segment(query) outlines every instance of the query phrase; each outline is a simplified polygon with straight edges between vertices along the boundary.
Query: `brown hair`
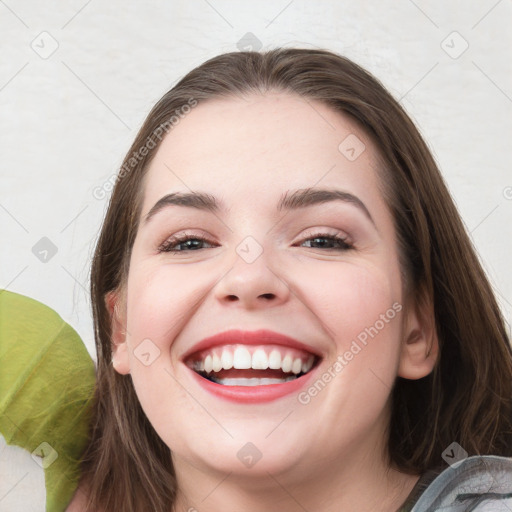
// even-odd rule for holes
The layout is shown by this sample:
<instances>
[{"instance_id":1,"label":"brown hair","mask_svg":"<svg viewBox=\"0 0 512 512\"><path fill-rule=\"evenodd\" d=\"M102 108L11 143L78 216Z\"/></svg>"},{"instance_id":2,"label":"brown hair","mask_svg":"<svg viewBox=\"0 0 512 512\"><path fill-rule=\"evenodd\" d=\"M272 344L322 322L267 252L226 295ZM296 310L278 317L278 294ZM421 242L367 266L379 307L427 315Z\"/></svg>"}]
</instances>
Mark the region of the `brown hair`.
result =
<instances>
[{"instance_id":1,"label":"brown hair","mask_svg":"<svg viewBox=\"0 0 512 512\"><path fill-rule=\"evenodd\" d=\"M381 182L384 195L394 219L404 283L413 301L425 300L432 305L440 347L440 355L433 371L426 377L416 380L397 378L391 394L391 421L389 427L389 459L401 472L417 474L442 465L441 453L455 440L471 455L484 454L512 456L512 351L497 302L441 175L431 154L415 126L401 107L375 78L350 60L325 50L295 49L276 49L266 52L232 52L212 58L189 73L158 101L147 117L126 157L112 194L92 263L91 290L98 364L94 419L90 443L83 458L83 479L89 490L89 510L108 510L169 512L176 498L176 481L169 449L156 433L140 406L130 375L119 375L111 366L111 319L105 301L107 292L121 289L127 278L130 256L140 217L145 172L160 140L147 151L141 151L184 105L216 98L270 91L283 91L323 103L357 121L374 142L379 152Z\"/></svg>"}]
</instances>

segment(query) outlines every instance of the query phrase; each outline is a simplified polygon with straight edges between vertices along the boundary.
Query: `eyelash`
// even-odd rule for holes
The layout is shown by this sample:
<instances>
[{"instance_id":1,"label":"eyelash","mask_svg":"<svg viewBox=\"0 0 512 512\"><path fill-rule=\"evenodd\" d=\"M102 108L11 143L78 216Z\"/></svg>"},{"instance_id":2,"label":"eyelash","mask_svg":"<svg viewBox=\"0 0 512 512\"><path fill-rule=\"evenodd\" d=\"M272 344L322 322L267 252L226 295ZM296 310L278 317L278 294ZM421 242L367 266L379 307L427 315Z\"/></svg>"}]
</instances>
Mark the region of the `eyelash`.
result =
<instances>
[{"instance_id":1,"label":"eyelash","mask_svg":"<svg viewBox=\"0 0 512 512\"><path fill-rule=\"evenodd\" d=\"M171 237L160 245L157 250L159 254L165 252L173 253L188 252L185 250L176 250L171 248L175 246L190 240L195 240L212 244L214 243L203 237L194 235L184 234L180 236ZM352 244L348 242L346 238L327 233L318 233L303 240L301 243L312 240L321 238L339 243L341 247L337 249L335 248L327 248L327 250L344 251L355 248Z\"/></svg>"}]
</instances>

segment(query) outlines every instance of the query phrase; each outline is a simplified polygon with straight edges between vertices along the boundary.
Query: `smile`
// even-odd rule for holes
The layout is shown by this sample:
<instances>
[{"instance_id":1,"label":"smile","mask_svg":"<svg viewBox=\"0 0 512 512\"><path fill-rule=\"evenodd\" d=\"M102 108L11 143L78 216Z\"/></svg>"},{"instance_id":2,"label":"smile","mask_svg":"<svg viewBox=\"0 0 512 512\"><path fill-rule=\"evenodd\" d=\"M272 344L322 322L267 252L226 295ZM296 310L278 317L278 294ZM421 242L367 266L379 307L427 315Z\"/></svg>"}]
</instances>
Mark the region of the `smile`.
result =
<instances>
[{"instance_id":1,"label":"smile","mask_svg":"<svg viewBox=\"0 0 512 512\"><path fill-rule=\"evenodd\" d=\"M309 345L285 335L267 330L262 329L255 331L229 330L204 339L194 345L180 358L190 371L193 381L203 389L217 397L227 400L244 403L267 402L298 392L310 379L323 357L314 346Z\"/></svg>"},{"instance_id":2,"label":"smile","mask_svg":"<svg viewBox=\"0 0 512 512\"><path fill-rule=\"evenodd\" d=\"M226 386L258 386L284 383L294 380L309 372L315 363L315 355L295 349L276 345L248 346L240 344L231 344L208 349L196 354L187 360L187 365L201 376L213 382Z\"/></svg>"}]
</instances>

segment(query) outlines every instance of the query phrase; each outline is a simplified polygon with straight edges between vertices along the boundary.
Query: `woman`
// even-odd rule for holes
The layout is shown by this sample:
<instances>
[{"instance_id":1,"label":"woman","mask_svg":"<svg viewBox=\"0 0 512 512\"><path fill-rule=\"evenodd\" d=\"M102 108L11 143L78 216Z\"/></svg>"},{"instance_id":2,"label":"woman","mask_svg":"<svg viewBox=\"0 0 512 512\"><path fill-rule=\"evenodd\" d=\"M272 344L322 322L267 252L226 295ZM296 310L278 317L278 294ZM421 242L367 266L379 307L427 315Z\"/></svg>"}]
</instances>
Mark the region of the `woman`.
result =
<instances>
[{"instance_id":1,"label":"woman","mask_svg":"<svg viewBox=\"0 0 512 512\"><path fill-rule=\"evenodd\" d=\"M377 80L346 58L321 50L280 49L265 53L245 52L221 55L192 70L154 106L131 147L118 176L94 256L91 285L98 358L95 416L90 443L84 457L82 483L71 507L86 510L163 511L421 510L447 508L462 500L470 511L487 499L506 504L512 489L498 483L512 476L512 352L497 303L434 160L411 120ZM476 482L487 482L485 489L476 489Z\"/></svg>"}]
</instances>

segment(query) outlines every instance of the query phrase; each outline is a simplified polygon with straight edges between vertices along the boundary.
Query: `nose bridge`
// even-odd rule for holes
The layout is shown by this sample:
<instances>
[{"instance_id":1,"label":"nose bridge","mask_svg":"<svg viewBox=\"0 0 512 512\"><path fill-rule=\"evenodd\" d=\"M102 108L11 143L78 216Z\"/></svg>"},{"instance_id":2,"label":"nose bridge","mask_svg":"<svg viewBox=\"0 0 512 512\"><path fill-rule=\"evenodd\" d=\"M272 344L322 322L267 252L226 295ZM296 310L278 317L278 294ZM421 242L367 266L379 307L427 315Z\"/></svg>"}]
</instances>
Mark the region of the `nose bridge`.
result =
<instances>
[{"instance_id":1,"label":"nose bridge","mask_svg":"<svg viewBox=\"0 0 512 512\"><path fill-rule=\"evenodd\" d=\"M231 267L217 284L216 295L219 300L232 302L238 301L249 307L271 302L273 304L280 303L288 299L289 293L289 288L279 270L279 265L277 261L275 251L267 246L265 247L252 236L246 236L235 248L236 254Z\"/></svg>"}]
</instances>

